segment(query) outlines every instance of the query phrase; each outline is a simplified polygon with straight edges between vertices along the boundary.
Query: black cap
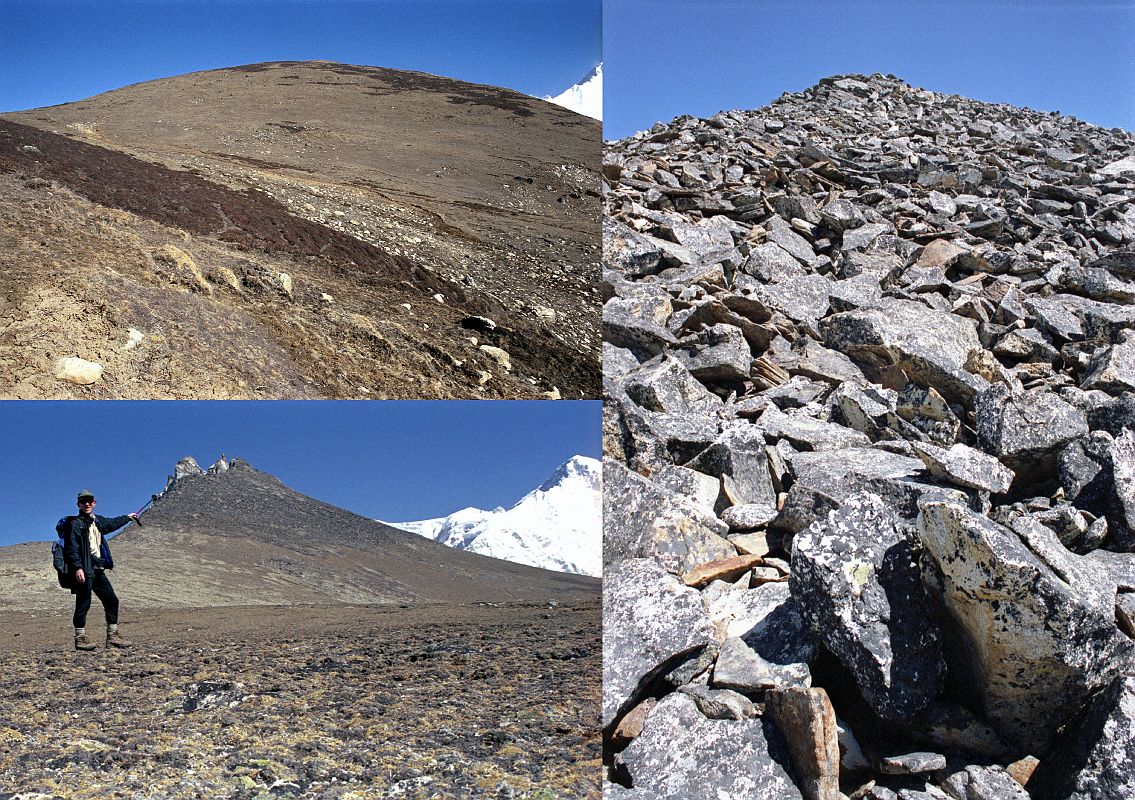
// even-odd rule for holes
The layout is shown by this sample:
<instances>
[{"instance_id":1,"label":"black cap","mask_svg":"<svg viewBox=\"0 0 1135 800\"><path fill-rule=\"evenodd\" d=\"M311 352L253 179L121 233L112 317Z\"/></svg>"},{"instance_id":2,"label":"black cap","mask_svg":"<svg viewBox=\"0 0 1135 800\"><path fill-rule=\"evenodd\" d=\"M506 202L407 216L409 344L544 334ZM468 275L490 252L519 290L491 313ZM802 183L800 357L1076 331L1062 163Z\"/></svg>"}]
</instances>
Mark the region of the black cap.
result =
<instances>
[{"instance_id":1,"label":"black cap","mask_svg":"<svg viewBox=\"0 0 1135 800\"><path fill-rule=\"evenodd\" d=\"M85 498L95 499L94 493L89 490L85 489L79 492L77 496L77 501L81 501Z\"/></svg>"}]
</instances>

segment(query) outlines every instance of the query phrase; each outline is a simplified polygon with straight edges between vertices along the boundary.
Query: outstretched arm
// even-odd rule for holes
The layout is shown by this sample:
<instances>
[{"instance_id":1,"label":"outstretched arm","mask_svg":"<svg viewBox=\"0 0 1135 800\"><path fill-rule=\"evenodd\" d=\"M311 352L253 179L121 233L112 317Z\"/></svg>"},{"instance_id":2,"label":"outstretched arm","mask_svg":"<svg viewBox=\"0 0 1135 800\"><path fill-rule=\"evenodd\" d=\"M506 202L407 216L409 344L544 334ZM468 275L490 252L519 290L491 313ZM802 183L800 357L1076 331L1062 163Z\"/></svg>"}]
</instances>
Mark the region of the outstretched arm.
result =
<instances>
[{"instance_id":1,"label":"outstretched arm","mask_svg":"<svg viewBox=\"0 0 1135 800\"><path fill-rule=\"evenodd\" d=\"M137 514L129 514L113 518L97 517L96 522L101 532L105 534L115 531L129 523L137 520Z\"/></svg>"}]
</instances>

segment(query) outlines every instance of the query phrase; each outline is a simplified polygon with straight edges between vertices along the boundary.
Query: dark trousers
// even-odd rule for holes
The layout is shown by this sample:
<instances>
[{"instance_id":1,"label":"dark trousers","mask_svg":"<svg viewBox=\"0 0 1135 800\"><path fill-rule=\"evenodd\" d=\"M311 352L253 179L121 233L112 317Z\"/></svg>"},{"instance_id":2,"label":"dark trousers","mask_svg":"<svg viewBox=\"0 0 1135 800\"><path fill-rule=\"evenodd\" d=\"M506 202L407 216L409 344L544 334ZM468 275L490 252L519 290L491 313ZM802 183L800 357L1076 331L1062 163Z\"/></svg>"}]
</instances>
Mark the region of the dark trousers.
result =
<instances>
[{"instance_id":1,"label":"dark trousers","mask_svg":"<svg viewBox=\"0 0 1135 800\"><path fill-rule=\"evenodd\" d=\"M77 589L75 594L76 602L73 623L75 628L85 628L86 619L92 600L92 593L98 597L104 607L107 624L117 624L119 602L112 586L104 571L100 570L92 570L92 577L88 578L85 584Z\"/></svg>"}]
</instances>

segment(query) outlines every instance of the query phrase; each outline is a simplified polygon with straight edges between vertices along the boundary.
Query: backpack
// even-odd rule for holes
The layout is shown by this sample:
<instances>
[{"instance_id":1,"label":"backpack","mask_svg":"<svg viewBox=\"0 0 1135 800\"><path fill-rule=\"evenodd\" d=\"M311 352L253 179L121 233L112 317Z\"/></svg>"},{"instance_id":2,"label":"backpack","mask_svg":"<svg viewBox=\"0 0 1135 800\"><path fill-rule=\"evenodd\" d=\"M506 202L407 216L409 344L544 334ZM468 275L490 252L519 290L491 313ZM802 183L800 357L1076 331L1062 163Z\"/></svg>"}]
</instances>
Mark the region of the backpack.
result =
<instances>
[{"instance_id":1,"label":"backpack","mask_svg":"<svg viewBox=\"0 0 1135 800\"><path fill-rule=\"evenodd\" d=\"M74 577L67 568L63 553L66 532L75 516L67 516L60 519L55 527L58 538L53 542L51 550L52 554L52 561L60 587L69 589L75 586Z\"/></svg>"}]
</instances>

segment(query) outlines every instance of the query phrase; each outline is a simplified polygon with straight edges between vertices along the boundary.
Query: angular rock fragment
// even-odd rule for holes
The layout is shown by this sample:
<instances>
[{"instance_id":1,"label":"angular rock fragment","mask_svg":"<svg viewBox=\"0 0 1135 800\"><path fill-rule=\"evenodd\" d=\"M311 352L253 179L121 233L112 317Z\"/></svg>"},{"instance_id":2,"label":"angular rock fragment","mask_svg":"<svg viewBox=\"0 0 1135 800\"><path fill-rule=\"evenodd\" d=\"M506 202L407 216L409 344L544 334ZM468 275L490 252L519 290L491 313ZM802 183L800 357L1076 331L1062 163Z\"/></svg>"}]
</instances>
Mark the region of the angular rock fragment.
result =
<instances>
[{"instance_id":1,"label":"angular rock fragment","mask_svg":"<svg viewBox=\"0 0 1135 800\"><path fill-rule=\"evenodd\" d=\"M904 514L916 514L918 498L930 495L941 495L949 491L916 482L915 478L926 470L919 459L875 448L850 447L830 452L794 454L790 461L793 480L775 527L795 533L822 519L854 494L865 491L878 494ZM964 502L964 495L957 498Z\"/></svg>"},{"instance_id":2,"label":"angular rock fragment","mask_svg":"<svg viewBox=\"0 0 1135 800\"><path fill-rule=\"evenodd\" d=\"M924 580L958 625L969 646L962 654L972 661L966 665L986 715L1001 732L1031 753L1044 751L1056 727L1068 718L1094 691L1111 681L1132 657L1135 648L1115 628L1114 587L1099 570L1066 551L1053 534L1037 524L1026 542L1020 535L958 505L933 501L923 503L917 530L924 549Z\"/></svg>"},{"instance_id":3,"label":"angular rock fragment","mask_svg":"<svg viewBox=\"0 0 1135 800\"><path fill-rule=\"evenodd\" d=\"M604 564L612 565L626 559L652 557L677 575L703 563L735 555L735 550L723 536L729 530L709 514L699 510L695 504L632 472L610 459L604 461Z\"/></svg>"},{"instance_id":4,"label":"angular rock fragment","mask_svg":"<svg viewBox=\"0 0 1135 800\"><path fill-rule=\"evenodd\" d=\"M1037 800L1127 800L1135 795L1135 676L1127 675L1116 679L1108 686L1096 694L1054 745L1049 757L1042 761L1028 785L1030 795Z\"/></svg>"},{"instance_id":5,"label":"angular rock fragment","mask_svg":"<svg viewBox=\"0 0 1135 800\"><path fill-rule=\"evenodd\" d=\"M695 378L679 360L667 355L656 361L652 361L628 372L623 382L623 387L628 397L640 406L650 411L672 413L712 414L722 407L722 401Z\"/></svg>"},{"instance_id":6,"label":"angular rock fragment","mask_svg":"<svg viewBox=\"0 0 1135 800\"><path fill-rule=\"evenodd\" d=\"M1004 493L1011 487L1014 476L1013 471L1003 465L996 459L980 451L960 443L955 444L949 450L918 442L911 445L931 474L940 479L957 485L994 493Z\"/></svg>"},{"instance_id":7,"label":"angular rock fragment","mask_svg":"<svg viewBox=\"0 0 1135 800\"><path fill-rule=\"evenodd\" d=\"M790 589L813 633L855 677L860 691L876 713L885 719L903 719L925 708L942 689L945 671L940 635L933 623L934 607L921 582L903 522L880 496L865 493L850 496L838 509L794 537Z\"/></svg>"},{"instance_id":8,"label":"angular rock fragment","mask_svg":"<svg viewBox=\"0 0 1135 800\"><path fill-rule=\"evenodd\" d=\"M810 687L811 675L808 665L804 663L776 664L763 658L740 638L735 636L726 638L721 646L713 668L712 685L751 694L774 688L797 687Z\"/></svg>"},{"instance_id":9,"label":"angular rock fragment","mask_svg":"<svg viewBox=\"0 0 1135 800\"><path fill-rule=\"evenodd\" d=\"M757 504L763 506L775 506L776 496L769 468L764 436L761 429L744 423L726 429L707 447L686 463L689 467L703 473L721 478L732 505Z\"/></svg>"},{"instance_id":10,"label":"angular rock fragment","mask_svg":"<svg viewBox=\"0 0 1135 800\"><path fill-rule=\"evenodd\" d=\"M1056 454L1064 445L1088 433L1087 419L1083 412L1050 393L1042 391L1014 394L1004 384L996 384L980 394L975 401L976 428L979 446L983 451L995 456L1021 476L1031 477L1052 472Z\"/></svg>"},{"instance_id":11,"label":"angular rock fragment","mask_svg":"<svg viewBox=\"0 0 1135 800\"><path fill-rule=\"evenodd\" d=\"M800 791L805 800L839 800L840 751L836 715L825 690L818 688L786 688L769 690L766 695L766 702L769 713L786 740Z\"/></svg>"},{"instance_id":12,"label":"angular rock fragment","mask_svg":"<svg viewBox=\"0 0 1135 800\"><path fill-rule=\"evenodd\" d=\"M682 580L685 585L695 587L702 587L715 580L733 581L762 563L761 557L753 556L739 555L698 565L682 576Z\"/></svg>"},{"instance_id":13,"label":"angular rock fragment","mask_svg":"<svg viewBox=\"0 0 1135 800\"><path fill-rule=\"evenodd\" d=\"M685 587L650 559L629 559L605 570L604 578L603 644L604 648L603 695L603 726L609 725L636 700L653 678L680 660L695 654L712 641L713 627L706 616L697 591Z\"/></svg>"},{"instance_id":14,"label":"angular rock fragment","mask_svg":"<svg viewBox=\"0 0 1135 800\"><path fill-rule=\"evenodd\" d=\"M887 756L880 759L879 769L882 773L894 775L909 775L932 772L946 768L946 758L941 754L925 752L916 752L897 755Z\"/></svg>"},{"instance_id":15,"label":"angular rock fragment","mask_svg":"<svg viewBox=\"0 0 1135 800\"><path fill-rule=\"evenodd\" d=\"M816 641L802 617L800 606L791 595L787 583L765 583L755 588L729 591L709 602L708 613L713 622L723 627L725 636L738 637L766 661L779 665L806 664L814 659L816 652Z\"/></svg>"},{"instance_id":16,"label":"angular rock fragment","mask_svg":"<svg viewBox=\"0 0 1135 800\"><path fill-rule=\"evenodd\" d=\"M883 301L877 308L835 314L827 319L826 345L878 370L892 365L901 367L909 379L921 385L934 387L949 399L964 402L970 400L985 387L985 381L966 370L972 355L982 350L973 320L934 310L913 301L893 299Z\"/></svg>"},{"instance_id":17,"label":"angular rock fragment","mask_svg":"<svg viewBox=\"0 0 1135 800\"><path fill-rule=\"evenodd\" d=\"M670 345L677 345L677 338L658 322L653 314L648 313L642 306L642 302L635 299L613 298L604 304L603 317L604 340L616 346L626 348L637 354L658 355Z\"/></svg>"},{"instance_id":18,"label":"angular rock fragment","mask_svg":"<svg viewBox=\"0 0 1135 800\"><path fill-rule=\"evenodd\" d=\"M844 426L799 415L786 414L774 406L769 406L757 422L769 439L785 439L795 446L808 450L838 450L870 444L870 440L864 433Z\"/></svg>"},{"instance_id":19,"label":"angular rock fragment","mask_svg":"<svg viewBox=\"0 0 1135 800\"><path fill-rule=\"evenodd\" d=\"M672 353L694 377L706 384L740 382L748 380L753 359L752 352L742 330L734 326L723 324L715 324L681 340Z\"/></svg>"},{"instance_id":20,"label":"angular rock fragment","mask_svg":"<svg viewBox=\"0 0 1135 800\"><path fill-rule=\"evenodd\" d=\"M661 252L649 239L622 223L605 216L603 222L603 236L604 260L610 268L620 270L628 277L635 278L656 273L661 267Z\"/></svg>"},{"instance_id":21,"label":"angular rock fragment","mask_svg":"<svg viewBox=\"0 0 1135 800\"><path fill-rule=\"evenodd\" d=\"M1098 389L1114 392L1135 392L1135 333L1125 332L1120 342L1101 351L1099 355L1093 359L1081 384L1083 389Z\"/></svg>"}]
</instances>

